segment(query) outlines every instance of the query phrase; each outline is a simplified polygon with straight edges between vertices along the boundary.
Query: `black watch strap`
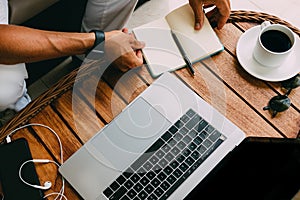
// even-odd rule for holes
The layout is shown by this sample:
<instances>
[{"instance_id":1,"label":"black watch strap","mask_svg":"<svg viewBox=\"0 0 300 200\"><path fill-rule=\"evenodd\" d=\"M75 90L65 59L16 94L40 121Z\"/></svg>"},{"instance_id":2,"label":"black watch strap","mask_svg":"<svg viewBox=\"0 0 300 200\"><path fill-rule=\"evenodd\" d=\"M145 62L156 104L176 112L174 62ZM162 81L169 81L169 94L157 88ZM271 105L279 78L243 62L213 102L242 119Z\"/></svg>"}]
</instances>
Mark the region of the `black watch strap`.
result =
<instances>
[{"instance_id":1,"label":"black watch strap","mask_svg":"<svg viewBox=\"0 0 300 200\"><path fill-rule=\"evenodd\" d=\"M95 36L95 40L94 44L92 48L94 48L100 44L105 41L105 33L103 31L99 30L92 30L89 32L94 32Z\"/></svg>"},{"instance_id":2,"label":"black watch strap","mask_svg":"<svg viewBox=\"0 0 300 200\"><path fill-rule=\"evenodd\" d=\"M103 31L99 30L91 30L90 33L93 32L95 35L95 39L93 47L86 53L86 56L90 55L89 56L90 58L97 57L99 57L99 53L102 54L104 54L104 49L105 33ZM94 54L96 55L93 55Z\"/></svg>"}]
</instances>

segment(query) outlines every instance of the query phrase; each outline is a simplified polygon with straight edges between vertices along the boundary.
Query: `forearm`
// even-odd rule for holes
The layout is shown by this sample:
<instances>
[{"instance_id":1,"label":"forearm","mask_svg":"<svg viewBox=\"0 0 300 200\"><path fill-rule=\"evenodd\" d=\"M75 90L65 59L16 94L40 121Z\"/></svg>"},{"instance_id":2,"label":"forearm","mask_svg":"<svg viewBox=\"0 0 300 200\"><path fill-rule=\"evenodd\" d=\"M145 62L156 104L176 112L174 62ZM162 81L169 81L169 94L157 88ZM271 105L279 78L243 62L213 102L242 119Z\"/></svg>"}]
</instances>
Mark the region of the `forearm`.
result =
<instances>
[{"instance_id":1,"label":"forearm","mask_svg":"<svg viewBox=\"0 0 300 200\"><path fill-rule=\"evenodd\" d=\"M0 25L0 63L5 64L12 64L26 62L33 62L48 59L64 56L82 54L86 52L91 48L92 48L95 40L95 36L94 33L69 33L46 31L39 30L20 26L6 25Z\"/></svg>"}]
</instances>

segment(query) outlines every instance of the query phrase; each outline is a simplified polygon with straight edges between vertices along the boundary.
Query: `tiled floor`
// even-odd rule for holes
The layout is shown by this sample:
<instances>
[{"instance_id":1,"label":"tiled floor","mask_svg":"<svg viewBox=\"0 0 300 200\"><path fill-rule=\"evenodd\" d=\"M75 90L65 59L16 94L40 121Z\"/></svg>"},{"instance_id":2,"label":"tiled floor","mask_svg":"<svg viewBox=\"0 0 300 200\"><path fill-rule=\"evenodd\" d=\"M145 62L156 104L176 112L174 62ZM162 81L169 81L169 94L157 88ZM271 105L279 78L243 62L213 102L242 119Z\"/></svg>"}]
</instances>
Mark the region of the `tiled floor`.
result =
<instances>
[{"instance_id":1,"label":"tiled floor","mask_svg":"<svg viewBox=\"0 0 300 200\"><path fill-rule=\"evenodd\" d=\"M264 12L275 15L289 22L299 28L300 28L300 17L299 19L300 1L298 0L235 0L231 0L232 10L251 10ZM159 18L165 16L169 12L179 6L188 2L188 0L151 0L147 2L141 7L136 10L133 15L127 26L129 30L135 27ZM72 69L71 62L71 57L63 63L55 68L49 73L30 86L29 85L28 91L32 98L34 98L38 96L50 87L57 81L62 77L68 73Z\"/></svg>"}]
</instances>

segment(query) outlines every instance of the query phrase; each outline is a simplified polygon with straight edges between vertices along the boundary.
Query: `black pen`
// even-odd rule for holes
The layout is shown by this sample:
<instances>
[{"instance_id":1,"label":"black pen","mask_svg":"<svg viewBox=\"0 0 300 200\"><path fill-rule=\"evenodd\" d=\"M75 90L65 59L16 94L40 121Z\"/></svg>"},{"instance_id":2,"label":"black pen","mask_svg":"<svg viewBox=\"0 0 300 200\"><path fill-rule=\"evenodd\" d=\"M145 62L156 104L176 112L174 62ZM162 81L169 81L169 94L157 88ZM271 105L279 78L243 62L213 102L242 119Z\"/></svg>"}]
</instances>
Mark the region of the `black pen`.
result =
<instances>
[{"instance_id":1,"label":"black pen","mask_svg":"<svg viewBox=\"0 0 300 200\"><path fill-rule=\"evenodd\" d=\"M191 62L188 57L186 53L181 44L176 35L173 31L172 29L171 32L171 33L174 40L180 52L182 57L184 60L186 64L188 69L192 76L194 76L194 72L195 73Z\"/></svg>"}]
</instances>

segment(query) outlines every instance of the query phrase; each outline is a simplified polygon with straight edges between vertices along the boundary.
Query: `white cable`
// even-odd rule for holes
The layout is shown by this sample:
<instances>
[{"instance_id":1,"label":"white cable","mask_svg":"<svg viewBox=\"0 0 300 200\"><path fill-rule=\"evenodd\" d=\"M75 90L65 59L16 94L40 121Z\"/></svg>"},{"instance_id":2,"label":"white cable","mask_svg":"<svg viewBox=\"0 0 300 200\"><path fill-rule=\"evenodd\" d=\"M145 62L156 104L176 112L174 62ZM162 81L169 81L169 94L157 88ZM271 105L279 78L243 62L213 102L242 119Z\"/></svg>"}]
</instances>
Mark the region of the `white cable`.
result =
<instances>
[{"instance_id":1,"label":"white cable","mask_svg":"<svg viewBox=\"0 0 300 200\"><path fill-rule=\"evenodd\" d=\"M19 176L23 183L28 184L26 185L31 185L24 181L24 180L21 176L21 170L24 165L29 162L39 161L41 162L45 161L46 162L44 163L49 162L56 164L59 167L62 163L63 165L63 150L61 141L58 135L53 129L48 126L42 124L36 123L31 123L17 128L9 133L6 137L6 141L9 143L11 140L10 136L19 130L30 126L38 126L46 128L52 132L56 137L59 143L60 149L60 164L59 164L56 162L51 160L41 159L37 159L29 160L24 162L19 169ZM44 198L48 198L46 197L53 195L57 195L55 199L53 200L57 200L58 197L61 200L62 200L63 197L66 200L67 200L67 198L64 194L65 180L62 176L62 186L59 192L50 193L50 194L44 196ZM2 200L4 199L4 195L2 199Z\"/></svg>"},{"instance_id":2,"label":"white cable","mask_svg":"<svg viewBox=\"0 0 300 200\"><path fill-rule=\"evenodd\" d=\"M38 126L46 128L52 132L56 137L59 143L60 149L60 157L61 163L59 164L63 164L63 155L62 144L60 139L56 132L51 128L48 126L42 124L36 123L30 123L32 124L28 124L15 129L16 130L11 131L7 136L8 139L12 134L21 129L31 126Z\"/></svg>"},{"instance_id":3,"label":"white cable","mask_svg":"<svg viewBox=\"0 0 300 200\"><path fill-rule=\"evenodd\" d=\"M54 195L61 196L59 197L66 199L64 200L68 200L66 196L63 194L55 192L48 194L43 197L46 198L50 196Z\"/></svg>"}]
</instances>

